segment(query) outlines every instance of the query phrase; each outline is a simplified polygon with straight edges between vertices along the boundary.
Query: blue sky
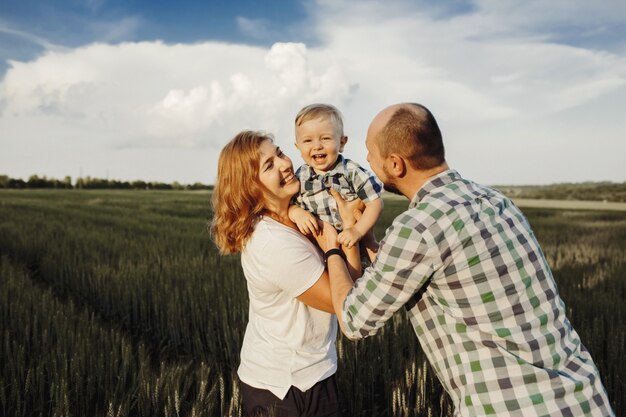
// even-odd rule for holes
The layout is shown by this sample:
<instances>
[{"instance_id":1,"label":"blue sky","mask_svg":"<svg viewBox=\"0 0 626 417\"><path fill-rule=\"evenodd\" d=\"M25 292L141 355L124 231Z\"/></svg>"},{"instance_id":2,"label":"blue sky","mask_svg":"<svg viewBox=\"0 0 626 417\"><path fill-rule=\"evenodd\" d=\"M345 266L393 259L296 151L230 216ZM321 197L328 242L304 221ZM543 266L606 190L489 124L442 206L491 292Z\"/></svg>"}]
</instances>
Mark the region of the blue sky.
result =
<instances>
[{"instance_id":1,"label":"blue sky","mask_svg":"<svg viewBox=\"0 0 626 417\"><path fill-rule=\"evenodd\" d=\"M620 0L593 2L576 0L528 1L497 0L453 1L366 0L355 2L341 0L293 1L64 1L0 0L0 173L25 178L32 174L56 177L85 175L123 179L192 182L213 182L218 151L238 130L246 128L268 130L298 166L301 160L293 145L292 119L302 105L315 101L332 102L343 111L349 141L344 155L366 165L363 141L370 120L384 106L401 101L421 102L433 111L443 130L449 163L464 175L487 184L521 184L612 180L625 182L626 128L623 114L626 107L626 3Z\"/></svg>"},{"instance_id":2,"label":"blue sky","mask_svg":"<svg viewBox=\"0 0 626 417\"><path fill-rule=\"evenodd\" d=\"M307 33L290 28L295 28L308 17L304 4L296 1L275 1L261 2L252 0L238 1L212 1L184 0L180 1L54 0L48 1L28 0L22 1L2 0L1 12L0 53L2 57L2 71L7 69L6 59L31 59L45 50L44 42L65 47L76 47L95 42L153 41L160 40L170 43L194 43L208 40L232 42L269 46L277 41L312 41ZM254 33L247 31L244 23L246 19L254 22L259 30Z\"/></svg>"}]
</instances>

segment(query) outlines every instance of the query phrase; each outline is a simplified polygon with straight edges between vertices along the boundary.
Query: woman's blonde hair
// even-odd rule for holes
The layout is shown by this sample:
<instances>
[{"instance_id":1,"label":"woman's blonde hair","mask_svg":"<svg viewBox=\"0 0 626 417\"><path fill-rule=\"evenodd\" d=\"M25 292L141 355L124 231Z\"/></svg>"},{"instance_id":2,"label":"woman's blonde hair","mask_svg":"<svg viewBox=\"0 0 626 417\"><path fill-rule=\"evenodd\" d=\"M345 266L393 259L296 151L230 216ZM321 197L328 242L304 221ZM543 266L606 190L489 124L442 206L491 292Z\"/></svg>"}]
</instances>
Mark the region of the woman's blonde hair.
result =
<instances>
[{"instance_id":1,"label":"woman's blonde hair","mask_svg":"<svg viewBox=\"0 0 626 417\"><path fill-rule=\"evenodd\" d=\"M250 237L260 217L265 211L262 186L258 178L258 174L260 167L260 145L267 140L273 141L272 134L256 131L242 131L233 138L221 151L218 162L218 174L212 197L212 203L214 214L210 227L212 236L221 254L233 254L241 251Z\"/></svg>"}]
</instances>

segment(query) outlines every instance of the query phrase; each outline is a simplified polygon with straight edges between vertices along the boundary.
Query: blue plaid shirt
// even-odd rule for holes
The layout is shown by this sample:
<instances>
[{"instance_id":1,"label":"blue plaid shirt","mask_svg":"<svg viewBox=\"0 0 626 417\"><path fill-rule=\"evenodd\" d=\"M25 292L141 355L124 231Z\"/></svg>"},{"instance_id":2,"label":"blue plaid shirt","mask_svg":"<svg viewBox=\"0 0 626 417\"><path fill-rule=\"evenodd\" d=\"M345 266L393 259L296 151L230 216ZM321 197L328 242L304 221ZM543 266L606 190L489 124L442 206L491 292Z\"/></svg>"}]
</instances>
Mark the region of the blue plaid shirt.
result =
<instances>
[{"instance_id":1,"label":"blue plaid shirt","mask_svg":"<svg viewBox=\"0 0 626 417\"><path fill-rule=\"evenodd\" d=\"M317 216L322 220L332 224L337 230L341 231L343 227L335 201L328 191L331 187L341 194L345 200L349 201L359 198L366 203L379 198L383 187L378 180L368 171L354 162L339 155L334 167L324 174L319 175L309 166L304 164L295 172L301 184L300 194L294 199L297 205Z\"/></svg>"}]
</instances>

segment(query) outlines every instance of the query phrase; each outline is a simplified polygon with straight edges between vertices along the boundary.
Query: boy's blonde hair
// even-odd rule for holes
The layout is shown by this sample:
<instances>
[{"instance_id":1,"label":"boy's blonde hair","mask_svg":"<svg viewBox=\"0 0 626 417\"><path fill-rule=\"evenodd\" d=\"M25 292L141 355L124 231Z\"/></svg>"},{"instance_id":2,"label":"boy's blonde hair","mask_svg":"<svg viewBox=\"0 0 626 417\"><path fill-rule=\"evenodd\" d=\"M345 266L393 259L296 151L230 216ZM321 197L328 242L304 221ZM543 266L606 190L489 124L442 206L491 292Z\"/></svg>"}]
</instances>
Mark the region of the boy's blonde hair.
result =
<instances>
[{"instance_id":1,"label":"boy's blonde hair","mask_svg":"<svg viewBox=\"0 0 626 417\"><path fill-rule=\"evenodd\" d=\"M261 156L259 150L261 144L267 140L273 141L272 135L263 132L253 131L242 131L233 138L221 151L218 162L218 174L212 197L212 205L214 214L210 227L211 236L222 254L230 254L240 252L251 236L261 216L266 213L263 188L259 180L260 160Z\"/></svg>"},{"instance_id":2,"label":"boy's blonde hair","mask_svg":"<svg viewBox=\"0 0 626 417\"><path fill-rule=\"evenodd\" d=\"M323 116L327 117L331 120L339 134L340 138L344 136L342 116L341 112L334 106L328 104L314 103L306 106L299 111L295 119L295 125L298 126L307 121L316 119Z\"/></svg>"}]
</instances>

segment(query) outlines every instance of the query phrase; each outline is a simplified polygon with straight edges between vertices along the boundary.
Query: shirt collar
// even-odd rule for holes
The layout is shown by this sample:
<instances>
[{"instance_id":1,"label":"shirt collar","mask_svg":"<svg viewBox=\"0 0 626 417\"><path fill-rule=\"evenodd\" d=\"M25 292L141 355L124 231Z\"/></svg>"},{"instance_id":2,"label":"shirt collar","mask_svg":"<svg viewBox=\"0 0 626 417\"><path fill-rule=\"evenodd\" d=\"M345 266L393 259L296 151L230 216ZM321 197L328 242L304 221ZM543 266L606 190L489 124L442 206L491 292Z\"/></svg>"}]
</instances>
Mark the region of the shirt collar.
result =
<instances>
[{"instance_id":1,"label":"shirt collar","mask_svg":"<svg viewBox=\"0 0 626 417\"><path fill-rule=\"evenodd\" d=\"M432 177L425 183L421 187L412 199L409 205L409 208L414 208L425 196L429 194L434 190L441 187L445 186L455 181L462 179L460 175L456 170L452 169L448 169Z\"/></svg>"},{"instance_id":2,"label":"shirt collar","mask_svg":"<svg viewBox=\"0 0 626 417\"><path fill-rule=\"evenodd\" d=\"M338 174L346 175L347 171L347 166L346 159L340 154L338 154L337 159L335 165L332 169L321 175L316 173L313 168L306 164L303 165L304 171L306 175L305 175L307 179L314 179L320 177L334 176Z\"/></svg>"}]
</instances>

